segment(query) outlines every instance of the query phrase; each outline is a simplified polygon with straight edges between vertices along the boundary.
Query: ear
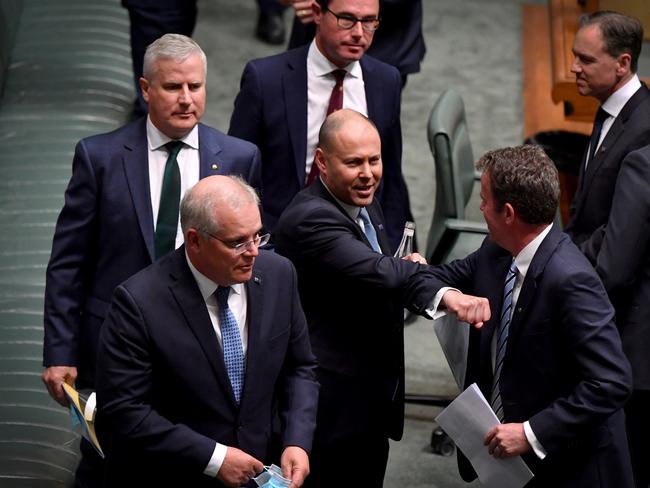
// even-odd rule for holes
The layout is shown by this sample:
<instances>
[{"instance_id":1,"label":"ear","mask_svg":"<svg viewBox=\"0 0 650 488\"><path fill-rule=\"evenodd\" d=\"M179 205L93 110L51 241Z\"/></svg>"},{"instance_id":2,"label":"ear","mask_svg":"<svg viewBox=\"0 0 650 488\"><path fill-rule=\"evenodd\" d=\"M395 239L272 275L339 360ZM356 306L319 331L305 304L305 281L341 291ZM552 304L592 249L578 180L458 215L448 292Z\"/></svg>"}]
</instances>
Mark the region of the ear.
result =
<instances>
[{"instance_id":1,"label":"ear","mask_svg":"<svg viewBox=\"0 0 650 488\"><path fill-rule=\"evenodd\" d=\"M200 251L200 242L201 238L198 231L193 228L187 230L185 237L185 247L189 255L190 254L198 254Z\"/></svg>"},{"instance_id":2,"label":"ear","mask_svg":"<svg viewBox=\"0 0 650 488\"><path fill-rule=\"evenodd\" d=\"M517 215L516 216L516 211L513 206L509 203L505 203L504 206L504 211L505 221L508 225L512 225L514 222Z\"/></svg>"},{"instance_id":3,"label":"ear","mask_svg":"<svg viewBox=\"0 0 650 488\"><path fill-rule=\"evenodd\" d=\"M149 95L148 91L150 87L148 80L143 77L140 77L139 82L143 97L146 102L149 103Z\"/></svg>"},{"instance_id":4,"label":"ear","mask_svg":"<svg viewBox=\"0 0 650 488\"><path fill-rule=\"evenodd\" d=\"M327 169L326 158L323 151L320 147L317 147L315 155L314 164L317 164L317 166L321 174L323 174L326 178L327 174Z\"/></svg>"},{"instance_id":5,"label":"ear","mask_svg":"<svg viewBox=\"0 0 650 488\"><path fill-rule=\"evenodd\" d=\"M321 18L323 14L323 12L322 8L318 2L317 1L313 1L311 5L312 13L314 19L314 23L318 26L321 22Z\"/></svg>"},{"instance_id":6,"label":"ear","mask_svg":"<svg viewBox=\"0 0 650 488\"><path fill-rule=\"evenodd\" d=\"M628 53L624 53L617 57L617 66L616 71L618 76L622 77L631 72L631 55Z\"/></svg>"}]
</instances>

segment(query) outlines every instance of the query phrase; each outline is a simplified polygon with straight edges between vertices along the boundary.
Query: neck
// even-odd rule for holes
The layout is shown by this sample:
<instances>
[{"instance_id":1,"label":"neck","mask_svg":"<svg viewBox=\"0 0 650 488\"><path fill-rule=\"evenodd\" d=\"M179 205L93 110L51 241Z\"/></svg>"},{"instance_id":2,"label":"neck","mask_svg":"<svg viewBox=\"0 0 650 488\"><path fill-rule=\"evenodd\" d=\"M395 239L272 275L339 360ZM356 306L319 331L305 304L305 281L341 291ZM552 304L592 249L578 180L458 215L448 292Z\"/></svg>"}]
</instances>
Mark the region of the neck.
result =
<instances>
[{"instance_id":1,"label":"neck","mask_svg":"<svg viewBox=\"0 0 650 488\"><path fill-rule=\"evenodd\" d=\"M531 224L526 224L522 223L517 229L513 229L512 235L513 237L511 246L507 250L511 253L513 257L517 256L524 248L544 231L549 224L541 224L537 225Z\"/></svg>"},{"instance_id":2,"label":"neck","mask_svg":"<svg viewBox=\"0 0 650 488\"><path fill-rule=\"evenodd\" d=\"M598 100L602 104L613 94L620 89L625 85L631 80L635 73L629 72L621 78L605 95L605 96Z\"/></svg>"}]
</instances>

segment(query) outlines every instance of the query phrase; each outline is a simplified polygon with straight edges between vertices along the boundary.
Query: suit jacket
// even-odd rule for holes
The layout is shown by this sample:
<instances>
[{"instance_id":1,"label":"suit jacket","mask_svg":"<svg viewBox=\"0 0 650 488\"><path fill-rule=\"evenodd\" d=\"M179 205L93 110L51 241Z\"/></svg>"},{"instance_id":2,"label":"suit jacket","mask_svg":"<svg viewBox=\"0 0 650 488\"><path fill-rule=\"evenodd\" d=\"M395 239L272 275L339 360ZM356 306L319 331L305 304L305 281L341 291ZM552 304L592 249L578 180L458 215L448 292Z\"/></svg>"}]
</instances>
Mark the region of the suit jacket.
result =
<instances>
[{"instance_id":1,"label":"suit jacket","mask_svg":"<svg viewBox=\"0 0 650 488\"><path fill-rule=\"evenodd\" d=\"M382 430L395 440L401 437L403 425L404 360L403 339L403 308L407 306L416 313L422 314L433 298L435 288L442 285L431 275L430 268L374 252L358 224L341 208L321 182L318 180L297 195L283 214L276 228L276 251L288 257L295 265L298 273L300 296L308 321L312 346L320 367L337 373L360 378L368 378L378 383L374 405L388 412ZM385 251L389 247L380 206L375 200L367 209L376 231L380 247Z\"/></svg>"},{"instance_id":2,"label":"suit jacket","mask_svg":"<svg viewBox=\"0 0 650 488\"><path fill-rule=\"evenodd\" d=\"M501 395L506 423L527 421L548 455L542 462L530 451L524 457L536 476L528 486L590 487L633 486L622 408L631 391L631 374L629 364L623 353L619 336L613 321L614 311L594 270L566 235L553 228L540 245L529 267L513 312L500 380ZM505 277L513 257L487 238L479 249L464 259L436 268L439 278L464 292L489 298L492 317L480 330L471 329L466 385L476 382L489 400L493 381L491 345L494 332L498 328ZM462 476L468 480L475 476L468 466L460 462Z\"/></svg>"},{"instance_id":3,"label":"suit jacket","mask_svg":"<svg viewBox=\"0 0 650 488\"><path fill-rule=\"evenodd\" d=\"M108 486L220 486L215 480L203 474L217 442L238 448L267 463L275 399L282 425L282 446L295 445L309 452L315 423L318 389L314 374L315 360L311 352L305 319L299 301L295 270L287 260L268 251L261 251L255 262L252 279L246 285L248 300L248 344L241 404L236 404L220 347L199 288L187 264L183 246L120 285L115 292L99 344L97 366L98 407L105 432L109 432L107 467Z\"/></svg>"},{"instance_id":4,"label":"suit jacket","mask_svg":"<svg viewBox=\"0 0 650 488\"><path fill-rule=\"evenodd\" d=\"M650 145L642 149L631 153L623 160L617 177L610 214L606 226L601 226L582 247L583 252L594 266L604 285L616 310L616 321L623 343L623 348L632 366L635 389L650 390L650 362L647 355L650 347L650 262Z\"/></svg>"},{"instance_id":5,"label":"suit jacket","mask_svg":"<svg viewBox=\"0 0 650 488\"><path fill-rule=\"evenodd\" d=\"M584 158L580 167L578 188L572 202L569 222L565 230L579 246L591 237L598 227L605 225L609 217L618 173L623 160L630 152L650 144L650 90L644 85L631 97L618 115L585 171Z\"/></svg>"},{"instance_id":6,"label":"suit jacket","mask_svg":"<svg viewBox=\"0 0 650 488\"><path fill-rule=\"evenodd\" d=\"M262 204L267 215L265 223L270 232L274 232L278 218L294 196L305 186L305 168L307 137L307 46L277 55L251 61L247 64L242 75L240 91L236 99L229 130L230 134L257 144L262 154ZM409 206L408 195L401 168L402 143L400 119L400 77L396 69L365 55L361 60L369 118L374 122L378 129L382 142L383 182L377 194L386 216L388 236L393 249L397 247L402 235L405 221L411 220Z\"/></svg>"},{"instance_id":7,"label":"suit jacket","mask_svg":"<svg viewBox=\"0 0 650 488\"><path fill-rule=\"evenodd\" d=\"M78 387L92 387L98 336L114 287L149 264L154 260L154 227L150 196L146 128L146 119L142 118L115 131L83 139L77 144L73 161L72 176L65 194L65 204L58 218L46 278L44 317L45 338L44 345L44 365L78 366ZM259 185L259 152L252 144L227 136L217 130L199 124L200 178L216 174L239 174L254 185Z\"/></svg>"}]
</instances>

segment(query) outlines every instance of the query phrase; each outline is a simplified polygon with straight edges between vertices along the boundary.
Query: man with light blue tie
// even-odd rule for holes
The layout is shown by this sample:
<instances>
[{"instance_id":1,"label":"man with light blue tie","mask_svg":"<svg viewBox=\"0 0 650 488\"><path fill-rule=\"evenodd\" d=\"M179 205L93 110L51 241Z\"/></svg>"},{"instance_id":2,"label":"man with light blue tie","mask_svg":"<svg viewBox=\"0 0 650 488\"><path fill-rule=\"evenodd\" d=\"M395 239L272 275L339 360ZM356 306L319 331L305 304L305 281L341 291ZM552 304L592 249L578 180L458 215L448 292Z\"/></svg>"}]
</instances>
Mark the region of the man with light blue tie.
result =
<instances>
[{"instance_id":1,"label":"man with light blue tie","mask_svg":"<svg viewBox=\"0 0 650 488\"><path fill-rule=\"evenodd\" d=\"M403 310L405 306L415 313L425 315L442 283L436 279L422 257L415 253L402 260L392 257L381 207L373 195L382 178L381 141L375 125L362 114L344 108L329 115L320 130L315 162L318 166L319 176L312 185L298 193L282 215L276 229L276 251L288 257L296 266L301 299L309 326L312 345L319 364L316 374L321 385L317 424L311 461L312 472L305 485L311 487L350 487L381 488L386 467L389 438L400 440L403 431L404 388ZM353 460L359 470L346 470L345 481L340 480L341 460ZM468 300L487 307L487 300L462 295Z\"/></svg>"},{"instance_id":2,"label":"man with light blue tie","mask_svg":"<svg viewBox=\"0 0 650 488\"><path fill-rule=\"evenodd\" d=\"M186 243L117 287L100 339L97 366L98 419L105 427L103 441L107 447L106 486L190 486L194 487L243 486L271 462L269 447L276 408L281 427L282 452L280 462L285 477L292 479L292 487L299 488L309 472L309 456L316 417L318 386L314 373L316 363L310 347L306 322L299 300L295 270L288 259L258 248L268 242L268 235L259 235L262 228L256 192L240 178L213 175L202 180L185 195L181 204L181 221Z\"/></svg>"},{"instance_id":3,"label":"man with light blue tie","mask_svg":"<svg viewBox=\"0 0 650 488\"><path fill-rule=\"evenodd\" d=\"M491 454L499 458L521 455L536 476L526 487L606 488L614 486L633 488L633 482L622 408L631 393L631 372L614 321L614 310L595 271L569 238L552 224L556 213L559 195L558 171L540 147L520 146L488 152L477 164L483 171L481 182L481 210L488 225L489 235L479 249L464 259L434 268L433 273L447 285L467 293L487 297L493 314L480 330L470 329L466 386L476 382L502 423L487 432L484 441ZM444 304L453 310L464 306L465 298L455 290L442 289ZM464 480L469 481L477 476L461 454L458 467Z\"/></svg>"}]
</instances>

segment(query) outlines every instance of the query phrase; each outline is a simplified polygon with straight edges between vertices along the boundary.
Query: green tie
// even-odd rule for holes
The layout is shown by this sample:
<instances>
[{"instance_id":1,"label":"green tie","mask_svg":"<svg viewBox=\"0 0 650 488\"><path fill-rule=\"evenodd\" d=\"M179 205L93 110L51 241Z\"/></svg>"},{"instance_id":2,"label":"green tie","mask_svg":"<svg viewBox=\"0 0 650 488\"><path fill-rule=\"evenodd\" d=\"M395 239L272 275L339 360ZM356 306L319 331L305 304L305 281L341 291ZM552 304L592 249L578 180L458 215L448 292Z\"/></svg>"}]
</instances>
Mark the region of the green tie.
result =
<instances>
[{"instance_id":1,"label":"green tie","mask_svg":"<svg viewBox=\"0 0 650 488\"><path fill-rule=\"evenodd\" d=\"M178 224L178 219L181 181L180 178L180 171L176 159L178 154L184 143L181 141L171 141L165 145L169 153L165 168L160 200L155 236L155 256L156 260L174 250Z\"/></svg>"}]
</instances>

